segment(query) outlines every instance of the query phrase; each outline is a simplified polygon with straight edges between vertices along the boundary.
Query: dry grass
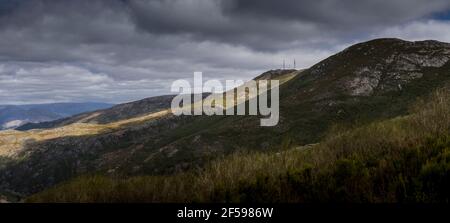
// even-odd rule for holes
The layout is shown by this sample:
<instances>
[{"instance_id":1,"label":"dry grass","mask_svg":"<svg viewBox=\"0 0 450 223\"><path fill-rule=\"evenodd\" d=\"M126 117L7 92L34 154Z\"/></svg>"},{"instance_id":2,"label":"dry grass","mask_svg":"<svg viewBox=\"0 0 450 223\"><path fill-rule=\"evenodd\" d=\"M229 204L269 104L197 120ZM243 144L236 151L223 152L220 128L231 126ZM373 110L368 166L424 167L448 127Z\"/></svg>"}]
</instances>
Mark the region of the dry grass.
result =
<instances>
[{"instance_id":1,"label":"dry grass","mask_svg":"<svg viewBox=\"0 0 450 223\"><path fill-rule=\"evenodd\" d=\"M94 135L107 132L118 130L130 125L132 125L157 119L171 114L169 110L162 111L138 117L106 124L100 124L78 123L52 129L39 130L19 131L12 130L0 131L0 156L9 157L14 156L15 153L19 151L28 140L41 141L64 137L73 136Z\"/></svg>"},{"instance_id":2,"label":"dry grass","mask_svg":"<svg viewBox=\"0 0 450 223\"><path fill-rule=\"evenodd\" d=\"M321 143L315 146L301 147L274 154L262 153L236 153L211 164L203 169L171 176L147 176L124 179L114 179L98 176L85 176L30 197L27 201L34 202L249 202L365 202L449 202L450 170L450 93L447 88L434 92L432 97L418 102L411 110L411 115L352 129L344 130L337 128Z\"/></svg>"}]
</instances>

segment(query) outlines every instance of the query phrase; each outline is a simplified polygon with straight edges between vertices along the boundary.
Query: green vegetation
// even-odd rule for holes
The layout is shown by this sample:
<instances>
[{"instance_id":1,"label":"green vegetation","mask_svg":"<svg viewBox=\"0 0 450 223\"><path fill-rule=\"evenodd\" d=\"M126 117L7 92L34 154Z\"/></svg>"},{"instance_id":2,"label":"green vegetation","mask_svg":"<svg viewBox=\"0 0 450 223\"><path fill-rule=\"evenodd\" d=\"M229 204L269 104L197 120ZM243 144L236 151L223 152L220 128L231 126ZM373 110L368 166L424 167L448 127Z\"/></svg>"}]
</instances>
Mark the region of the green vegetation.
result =
<instances>
[{"instance_id":1,"label":"green vegetation","mask_svg":"<svg viewBox=\"0 0 450 223\"><path fill-rule=\"evenodd\" d=\"M29 197L27 202L357 202L404 202L450 202L450 91L446 88L437 91L430 97L419 101L409 110L411 114L384 121L380 121L353 128L334 126L320 144L289 149L278 153L238 152L211 163L201 169L168 176L144 176L125 179L119 178L115 179L102 176L84 176ZM283 147L290 144L286 138Z\"/></svg>"},{"instance_id":2,"label":"green vegetation","mask_svg":"<svg viewBox=\"0 0 450 223\"><path fill-rule=\"evenodd\" d=\"M293 166L294 172L307 163L312 166L316 179L327 174L322 172L333 170L310 162L311 157L318 157L321 150L340 150L325 144L334 136L344 134L336 130L329 132L333 125L344 125L346 134L368 128L376 128L373 123L394 123L389 125L400 126L411 112L410 107L419 98L430 94L436 89L450 85L450 44L433 41L411 42L393 39L379 39L355 45L324 60L304 71L276 70L266 72L254 79L278 79L285 84L280 85L280 123L271 128L260 126L260 116L174 116L162 108L169 105L167 98L151 98L116 106L110 109L70 118L55 125L60 127L43 130L34 130L25 132L9 131L0 133L0 156L11 157L14 162L9 162L0 171L0 187L27 196L43 191L58 184L86 175L116 176L119 180L114 182L125 184L122 179L139 176L172 175L177 181L184 176L195 178L198 173L195 169L201 169L207 172L211 163L226 162L231 154L238 153L237 158L253 160L258 156L283 151L278 157L292 156L297 160L302 160L301 165ZM226 189L231 195L224 198L219 195L205 198L198 195L196 200L203 201L246 201L233 189ZM319 142L323 142L312 150L312 156L301 152L297 157L293 148ZM157 199L142 198L146 201L169 200L184 200L176 193L170 197ZM282 178L288 170L278 167L278 177L269 179ZM241 179L241 186L250 188L252 180ZM409 132L389 133L394 135L404 133L408 139L413 132ZM419 143L411 142L415 147L426 146L423 142ZM442 140L432 135L426 140ZM323 158L328 163L338 162L329 158ZM316 196L303 200L319 200ZM365 160L360 162L354 165L365 165ZM353 157L341 157L342 159L353 160ZM377 154L384 158L391 154ZM309 183L316 188L320 188L314 182ZM370 144L363 140L361 144ZM259 175L251 171L252 176ZM163 181L172 179L163 177Z\"/></svg>"}]
</instances>

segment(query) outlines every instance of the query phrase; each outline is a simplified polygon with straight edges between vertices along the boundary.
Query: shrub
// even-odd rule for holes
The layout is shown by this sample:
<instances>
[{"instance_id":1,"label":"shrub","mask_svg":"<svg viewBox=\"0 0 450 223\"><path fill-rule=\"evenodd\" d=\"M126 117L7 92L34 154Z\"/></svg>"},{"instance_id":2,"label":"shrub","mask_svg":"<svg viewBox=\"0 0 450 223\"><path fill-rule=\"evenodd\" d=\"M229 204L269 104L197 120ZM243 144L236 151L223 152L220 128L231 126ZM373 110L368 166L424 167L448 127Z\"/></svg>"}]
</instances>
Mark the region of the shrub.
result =
<instances>
[{"instance_id":1,"label":"shrub","mask_svg":"<svg viewBox=\"0 0 450 223\"><path fill-rule=\"evenodd\" d=\"M340 131L334 131L322 142L314 146L299 147L274 153L254 153L238 152L208 165L203 169L191 171L171 176L146 176L127 179L112 179L105 177L82 177L30 197L28 202L208 202L395 202L449 202L450 190L450 92L445 88L434 93L430 98L421 100L412 108L410 115Z\"/></svg>"}]
</instances>

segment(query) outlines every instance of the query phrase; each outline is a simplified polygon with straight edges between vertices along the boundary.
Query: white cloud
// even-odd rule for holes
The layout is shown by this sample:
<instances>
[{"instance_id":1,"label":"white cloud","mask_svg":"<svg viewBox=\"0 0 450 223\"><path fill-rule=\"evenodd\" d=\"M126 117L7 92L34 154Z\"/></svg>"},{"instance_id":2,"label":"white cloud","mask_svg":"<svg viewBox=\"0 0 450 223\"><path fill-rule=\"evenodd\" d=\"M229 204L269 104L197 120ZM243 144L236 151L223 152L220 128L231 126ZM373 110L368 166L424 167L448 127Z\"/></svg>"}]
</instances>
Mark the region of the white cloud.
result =
<instances>
[{"instance_id":1,"label":"white cloud","mask_svg":"<svg viewBox=\"0 0 450 223\"><path fill-rule=\"evenodd\" d=\"M51 102L80 101L100 101L115 102L115 96L119 95L123 92L123 96L116 97L120 100L127 100L127 98L135 96L132 92L139 92L146 93L154 91L158 85L153 80L143 79L136 82L130 81L117 81L103 73L95 73L87 69L81 67L65 64L45 64L13 63L9 64L7 63L2 66L3 71L0 75L0 86L2 90L0 97L0 101L4 104L44 103Z\"/></svg>"}]
</instances>

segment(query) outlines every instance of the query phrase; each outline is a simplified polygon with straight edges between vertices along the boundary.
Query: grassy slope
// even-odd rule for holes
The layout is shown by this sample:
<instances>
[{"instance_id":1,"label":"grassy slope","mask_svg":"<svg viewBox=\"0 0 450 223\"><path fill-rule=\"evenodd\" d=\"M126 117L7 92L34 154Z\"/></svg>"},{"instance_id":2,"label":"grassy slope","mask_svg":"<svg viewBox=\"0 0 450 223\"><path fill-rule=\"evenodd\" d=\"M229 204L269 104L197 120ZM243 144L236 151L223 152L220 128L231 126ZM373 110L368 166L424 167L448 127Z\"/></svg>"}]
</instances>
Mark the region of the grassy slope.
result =
<instances>
[{"instance_id":1,"label":"grassy slope","mask_svg":"<svg viewBox=\"0 0 450 223\"><path fill-rule=\"evenodd\" d=\"M174 117L170 113L170 109L159 111L141 116L105 124L81 123L75 123L60 127L49 129L40 129L25 131L0 131L0 156L12 158L0 163L0 170L8 167L10 174L4 178L0 175L0 188L3 180L8 188L14 188L18 194L27 194L42 190L56 182L64 181L81 174L96 172L104 173L122 163L128 171L137 165L145 163L145 159L151 154L156 153L155 158L147 168L154 170L158 168L164 170L173 168L174 164L191 159L200 163L208 160L211 156L205 156L201 160L189 153L190 150L183 151L176 157L168 162L166 158L158 153L159 146L164 146L178 139L190 136L200 131L213 127L218 119L222 119L225 117L198 117L196 122L189 122L194 117ZM278 72L278 76L271 78L278 79L283 83L294 77L298 71L290 70ZM133 160L127 158L133 154L132 150L140 148L140 144L148 141L154 150L146 148L144 155L135 156ZM111 109L108 113L114 113L115 109ZM95 118L96 113L88 113ZM76 168L83 169L79 172L75 171ZM123 107L128 104L115 106ZM77 115L72 119L78 119Z\"/></svg>"},{"instance_id":2,"label":"grassy slope","mask_svg":"<svg viewBox=\"0 0 450 223\"><path fill-rule=\"evenodd\" d=\"M114 179L98 176L81 177L28 198L27 202L257 202L426 202L450 202L450 90L444 89L436 92L431 97L416 103L409 115L350 129L334 128L320 144L307 147L300 147L277 153L237 153L210 164L203 169L170 176L148 176L125 179Z\"/></svg>"},{"instance_id":3,"label":"grassy slope","mask_svg":"<svg viewBox=\"0 0 450 223\"><path fill-rule=\"evenodd\" d=\"M110 133L77 137L62 137L31 145L28 151L32 154L13 167L14 173L2 179L11 187L27 194L37 192L55 184L64 181L81 174L94 173L108 175L112 173L121 176L168 174L199 167L216 158L239 151L272 151L322 141L326 135L327 130L335 123L366 124L374 121L387 119L407 114L407 109L416 98L428 94L435 89L450 81L450 63L438 68L421 67L420 72L424 74L422 78L413 80L403 85L402 90L390 90L375 89L374 94L367 96L352 96L347 93L342 80L356 77L356 72L365 66L375 71L379 63L385 66L382 74L401 71L383 62L395 53L411 50L408 46L412 44L399 41L378 40L371 43L360 44L327 59L296 76L281 86L280 104L281 118L279 125L271 128L261 127L258 122L260 117L250 116L235 116L191 117L185 116L156 123L149 121ZM398 80L386 77L382 82L396 87ZM426 47L412 49L418 53L425 49L426 56L436 54ZM43 173L35 178L36 172Z\"/></svg>"},{"instance_id":4,"label":"grassy slope","mask_svg":"<svg viewBox=\"0 0 450 223\"><path fill-rule=\"evenodd\" d=\"M37 142L63 137L89 136L107 132L116 131L142 122L154 120L170 114L170 110L161 111L142 116L119 121L113 122L106 124L74 123L66 126L50 129L41 129L26 131L18 131L12 130L4 131L0 131L0 156L8 157L10 155L15 153L22 148L25 143L30 140Z\"/></svg>"},{"instance_id":5,"label":"grassy slope","mask_svg":"<svg viewBox=\"0 0 450 223\"><path fill-rule=\"evenodd\" d=\"M379 40L368 43L355 45L351 49L330 57L309 69L304 71L280 87L280 122L276 127L268 128L259 126L259 116L206 117L198 117L190 123L180 127L174 132L168 132L160 144L156 144L152 141L146 143L141 151L136 152L130 165L141 162L142 157L149 157L149 151L161 148L179 152L172 156L158 156L144 166L141 173L152 174L170 173L180 163L188 163L192 166L200 165L210 158L209 153L224 154L242 150L274 150L289 146L303 145L317 142L323 139L328 129L335 123L345 123L346 125L363 124L407 114L407 109L418 97L426 95L435 89L441 87L450 80L450 63L438 68L423 67L419 70L424 74L422 78L411 80L406 84L402 84L402 90L389 90L375 89L373 94L369 96L352 96L347 94L343 88L341 80L347 77L354 77L354 73L362 67L373 69L383 63L386 67L382 73L394 72L401 72L385 64L384 60L397 52L407 52L412 49L395 40ZM386 77L382 84L392 84L396 87L397 81ZM124 172L131 168L124 165ZM412 52L421 51L415 48ZM177 134L181 132L186 134Z\"/></svg>"}]
</instances>

